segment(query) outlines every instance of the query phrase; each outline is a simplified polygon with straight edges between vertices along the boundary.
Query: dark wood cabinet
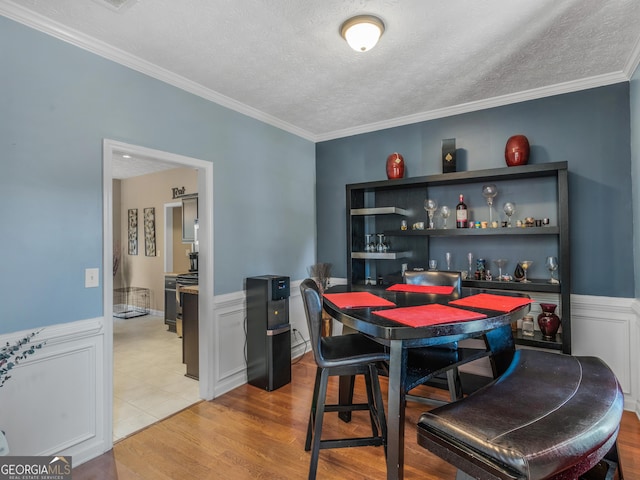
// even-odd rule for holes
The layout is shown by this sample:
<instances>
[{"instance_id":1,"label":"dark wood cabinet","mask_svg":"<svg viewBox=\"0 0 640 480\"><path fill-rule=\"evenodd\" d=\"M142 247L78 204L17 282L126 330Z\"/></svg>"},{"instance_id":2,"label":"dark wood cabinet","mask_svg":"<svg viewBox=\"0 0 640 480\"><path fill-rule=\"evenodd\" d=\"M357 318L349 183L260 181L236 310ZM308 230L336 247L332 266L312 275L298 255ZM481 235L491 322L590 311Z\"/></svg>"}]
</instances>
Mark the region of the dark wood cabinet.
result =
<instances>
[{"instance_id":1,"label":"dark wood cabinet","mask_svg":"<svg viewBox=\"0 0 640 480\"><path fill-rule=\"evenodd\" d=\"M570 270L568 177L567 162L552 163L444 174L346 185L347 238L347 276L352 284L378 283L389 284L402 281L401 272L403 266L428 268L429 258L438 257L438 267L442 270L444 251L453 252L458 270L467 270L466 252L487 252L487 265L494 271L490 259L509 258L510 263L503 272L512 272L519 261L533 260L539 278L530 278L531 283L490 281L467 278L462 286L496 290L509 290L557 294L563 333L557 335L555 341L543 339L538 331L534 337L522 336L520 331L516 336L516 343L571 353ZM498 194L494 202L493 219L499 221L498 228L455 228L455 207L460 193L464 194L466 203L470 203L471 220L488 220L489 208L481 193L483 184L497 184ZM424 201L428 198L443 199L452 211L444 229L441 223L429 230ZM559 265L556 274L561 283L555 284L549 283L544 264L546 256L557 256ZM507 201L516 202L516 214L512 220L513 227L501 227L500 222L506 218L502 212L502 204ZM390 248L383 252L366 251L366 236L371 234L371 241L378 243L377 234L383 234ZM527 217L550 218L547 226L515 227L515 219ZM425 229L413 229L413 224L423 222ZM403 219L408 227L405 231L401 227Z\"/></svg>"},{"instance_id":2,"label":"dark wood cabinet","mask_svg":"<svg viewBox=\"0 0 640 480\"><path fill-rule=\"evenodd\" d=\"M176 332L176 316L177 310L176 287L176 275L166 275L165 278L164 307L164 322L167 326L169 332Z\"/></svg>"},{"instance_id":3,"label":"dark wood cabinet","mask_svg":"<svg viewBox=\"0 0 640 480\"><path fill-rule=\"evenodd\" d=\"M186 376L195 379L199 379L199 333L198 294L183 292L182 295L183 298L182 303L183 312L182 316L183 326L183 359L186 366Z\"/></svg>"}]
</instances>

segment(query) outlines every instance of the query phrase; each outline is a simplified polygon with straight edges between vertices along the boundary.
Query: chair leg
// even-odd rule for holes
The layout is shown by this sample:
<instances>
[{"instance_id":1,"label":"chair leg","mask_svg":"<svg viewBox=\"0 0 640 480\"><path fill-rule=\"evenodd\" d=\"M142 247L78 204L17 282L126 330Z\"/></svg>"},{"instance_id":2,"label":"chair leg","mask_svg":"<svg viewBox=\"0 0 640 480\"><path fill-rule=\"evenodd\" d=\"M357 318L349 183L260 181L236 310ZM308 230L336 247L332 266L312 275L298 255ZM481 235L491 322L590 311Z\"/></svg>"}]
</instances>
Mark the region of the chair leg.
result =
<instances>
[{"instance_id":1,"label":"chair leg","mask_svg":"<svg viewBox=\"0 0 640 480\"><path fill-rule=\"evenodd\" d=\"M320 384L321 376L321 369L317 367L311 406L305 446L305 451L309 451L311 448L312 435L315 424L316 414L316 410L318 398L318 393Z\"/></svg>"},{"instance_id":2,"label":"chair leg","mask_svg":"<svg viewBox=\"0 0 640 480\"><path fill-rule=\"evenodd\" d=\"M329 377L327 369L321 369L320 381L315 414L315 423L313 437L311 459L309 474L309 480L315 480L316 476L320 448L322 428L326 397L327 392L328 378Z\"/></svg>"}]
</instances>

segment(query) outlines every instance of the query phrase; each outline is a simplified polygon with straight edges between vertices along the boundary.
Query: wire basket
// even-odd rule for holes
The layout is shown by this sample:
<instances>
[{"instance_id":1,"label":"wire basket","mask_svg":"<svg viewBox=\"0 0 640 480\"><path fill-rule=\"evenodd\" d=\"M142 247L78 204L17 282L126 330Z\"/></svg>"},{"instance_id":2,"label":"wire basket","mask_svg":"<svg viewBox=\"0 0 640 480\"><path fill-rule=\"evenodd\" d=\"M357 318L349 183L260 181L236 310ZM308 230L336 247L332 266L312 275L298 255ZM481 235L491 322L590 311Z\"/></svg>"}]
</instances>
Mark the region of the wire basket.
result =
<instances>
[{"instance_id":1,"label":"wire basket","mask_svg":"<svg viewBox=\"0 0 640 480\"><path fill-rule=\"evenodd\" d=\"M127 287L114 289L113 316L120 318L131 318L141 316L148 315L150 311L150 291L148 288L134 287Z\"/></svg>"}]
</instances>

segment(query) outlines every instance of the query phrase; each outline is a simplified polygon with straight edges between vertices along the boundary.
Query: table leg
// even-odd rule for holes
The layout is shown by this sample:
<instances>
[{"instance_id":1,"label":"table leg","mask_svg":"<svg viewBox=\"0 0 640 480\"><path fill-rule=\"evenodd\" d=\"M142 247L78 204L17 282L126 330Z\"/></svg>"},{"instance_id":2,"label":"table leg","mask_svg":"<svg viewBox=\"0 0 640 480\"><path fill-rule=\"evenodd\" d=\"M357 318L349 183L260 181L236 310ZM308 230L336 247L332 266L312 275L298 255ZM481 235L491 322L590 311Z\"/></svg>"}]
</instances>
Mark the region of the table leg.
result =
<instances>
[{"instance_id":1,"label":"table leg","mask_svg":"<svg viewBox=\"0 0 640 480\"><path fill-rule=\"evenodd\" d=\"M339 405L351 405L353 402L353 397L355 380L355 376L340 376L339 381ZM348 424L351 420L352 411L346 411L344 412L339 412L338 417Z\"/></svg>"},{"instance_id":2,"label":"table leg","mask_svg":"<svg viewBox=\"0 0 640 480\"><path fill-rule=\"evenodd\" d=\"M353 397L355 380L355 376L341 376L339 380L339 398L338 405L351 405L353 401ZM339 412L338 417L347 423L351 421L352 416L352 412ZM341 335L355 334L358 331L344 325L343 326Z\"/></svg>"},{"instance_id":3,"label":"table leg","mask_svg":"<svg viewBox=\"0 0 640 480\"><path fill-rule=\"evenodd\" d=\"M406 401L405 395L407 351L403 346L402 340L391 340L390 345L389 380L388 385L387 452L387 480L403 480L404 448L405 406Z\"/></svg>"}]
</instances>

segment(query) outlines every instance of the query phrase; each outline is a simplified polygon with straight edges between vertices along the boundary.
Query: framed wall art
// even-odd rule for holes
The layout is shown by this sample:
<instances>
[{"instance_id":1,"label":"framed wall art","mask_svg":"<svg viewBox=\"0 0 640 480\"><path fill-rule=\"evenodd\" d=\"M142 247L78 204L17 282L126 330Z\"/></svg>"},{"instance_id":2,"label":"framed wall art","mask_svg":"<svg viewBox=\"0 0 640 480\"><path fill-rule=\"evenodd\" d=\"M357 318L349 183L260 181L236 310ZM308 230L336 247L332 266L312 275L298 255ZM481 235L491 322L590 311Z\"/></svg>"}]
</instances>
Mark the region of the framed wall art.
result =
<instances>
[{"instance_id":1,"label":"framed wall art","mask_svg":"<svg viewBox=\"0 0 640 480\"><path fill-rule=\"evenodd\" d=\"M155 222L155 207L144 208L144 223L145 245L145 255L150 257L156 256L156 245Z\"/></svg>"},{"instance_id":2,"label":"framed wall art","mask_svg":"<svg viewBox=\"0 0 640 480\"><path fill-rule=\"evenodd\" d=\"M128 255L138 255L138 209L128 209Z\"/></svg>"}]
</instances>

